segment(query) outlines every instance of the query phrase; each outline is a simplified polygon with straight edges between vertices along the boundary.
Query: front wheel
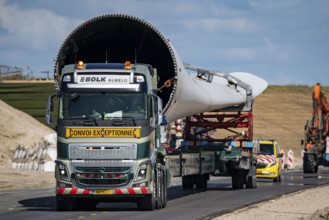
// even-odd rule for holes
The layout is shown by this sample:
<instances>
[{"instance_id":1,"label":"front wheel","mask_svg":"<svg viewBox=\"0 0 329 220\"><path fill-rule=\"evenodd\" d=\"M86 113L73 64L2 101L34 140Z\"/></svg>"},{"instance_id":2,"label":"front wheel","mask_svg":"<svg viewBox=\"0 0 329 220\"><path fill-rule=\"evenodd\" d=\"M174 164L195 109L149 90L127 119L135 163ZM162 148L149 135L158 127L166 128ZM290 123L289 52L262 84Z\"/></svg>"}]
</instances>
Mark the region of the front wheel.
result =
<instances>
[{"instance_id":1,"label":"front wheel","mask_svg":"<svg viewBox=\"0 0 329 220\"><path fill-rule=\"evenodd\" d=\"M307 153L308 154L304 154L303 163L303 169L304 173L317 173L318 169L316 158L317 157L313 154Z\"/></svg>"},{"instance_id":2,"label":"front wheel","mask_svg":"<svg viewBox=\"0 0 329 220\"><path fill-rule=\"evenodd\" d=\"M155 176L156 176L155 181L155 185L156 187L154 188L155 198L155 207L156 209L160 209L163 208L163 200L164 194L163 190L164 186L163 185L163 172L162 174L161 169L156 169Z\"/></svg>"},{"instance_id":3,"label":"front wheel","mask_svg":"<svg viewBox=\"0 0 329 220\"><path fill-rule=\"evenodd\" d=\"M232 176L232 188L235 189L242 189L244 184L243 176L244 176L242 172L240 171L234 171L233 175Z\"/></svg>"},{"instance_id":4,"label":"front wheel","mask_svg":"<svg viewBox=\"0 0 329 220\"><path fill-rule=\"evenodd\" d=\"M280 174L275 178L274 177L273 182L281 182L281 175Z\"/></svg>"},{"instance_id":5,"label":"front wheel","mask_svg":"<svg viewBox=\"0 0 329 220\"><path fill-rule=\"evenodd\" d=\"M163 182L162 180L163 184L163 188L162 186L163 191L163 195L162 202L163 208L165 208L167 204L167 180L166 171L164 171L163 174Z\"/></svg>"},{"instance_id":6,"label":"front wheel","mask_svg":"<svg viewBox=\"0 0 329 220\"><path fill-rule=\"evenodd\" d=\"M140 199L138 202L138 209L140 210L153 211L155 208L155 203L153 194L149 194L151 195L146 195L145 197Z\"/></svg>"},{"instance_id":7,"label":"front wheel","mask_svg":"<svg viewBox=\"0 0 329 220\"><path fill-rule=\"evenodd\" d=\"M72 211L74 207L73 200L69 198L62 198L62 197L57 195L56 198L56 210L59 211Z\"/></svg>"}]
</instances>

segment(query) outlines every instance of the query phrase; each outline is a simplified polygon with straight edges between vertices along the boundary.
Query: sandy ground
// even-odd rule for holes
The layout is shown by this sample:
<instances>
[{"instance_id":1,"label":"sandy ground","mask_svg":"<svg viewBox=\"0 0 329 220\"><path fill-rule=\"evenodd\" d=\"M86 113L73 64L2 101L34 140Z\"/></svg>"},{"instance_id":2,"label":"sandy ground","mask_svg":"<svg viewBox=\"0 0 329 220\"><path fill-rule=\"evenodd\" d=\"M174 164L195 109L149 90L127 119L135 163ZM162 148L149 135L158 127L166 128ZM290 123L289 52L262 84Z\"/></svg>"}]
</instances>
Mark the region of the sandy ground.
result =
<instances>
[{"instance_id":1,"label":"sandy ground","mask_svg":"<svg viewBox=\"0 0 329 220\"><path fill-rule=\"evenodd\" d=\"M2 191L20 189L32 188L41 187L55 187L55 182L54 173L52 172L44 172L40 171L28 170L12 169L7 167L4 167L0 168L0 195Z\"/></svg>"},{"instance_id":2,"label":"sandy ground","mask_svg":"<svg viewBox=\"0 0 329 220\"><path fill-rule=\"evenodd\" d=\"M30 170L11 169L11 163L13 159L15 150L19 146L31 149L35 148L43 141L43 137L48 134L53 133L53 130L45 126L26 114L9 106L0 100L0 191L11 190L33 187L55 187L55 182L54 173ZM265 219L269 220L273 219L329 219L328 214L326 218L317 217L329 213L329 186L325 186L304 191L302 191L273 200L259 204L216 218L218 220L224 219L225 220L246 219L261 220Z\"/></svg>"},{"instance_id":3,"label":"sandy ground","mask_svg":"<svg viewBox=\"0 0 329 220\"><path fill-rule=\"evenodd\" d=\"M0 190L4 190L21 188L43 186L49 186L54 184L54 173L37 172L32 170L27 170L11 169L11 163L14 158L14 152L19 147L23 147L30 150L31 153L44 143L43 137L54 132L53 130L42 124L29 115L10 106L0 100Z\"/></svg>"},{"instance_id":4,"label":"sandy ground","mask_svg":"<svg viewBox=\"0 0 329 220\"><path fill-rule=\"evenodd\" d=\"M38 148L44 142L43 137L54 132L53 130L46 126L42 124L29 115L10 106L0 100L0 167L7 167L12 162L14 155L15 150L19 147L23 147L30 150L32 152Z\"/></svg>"}]
</instances>

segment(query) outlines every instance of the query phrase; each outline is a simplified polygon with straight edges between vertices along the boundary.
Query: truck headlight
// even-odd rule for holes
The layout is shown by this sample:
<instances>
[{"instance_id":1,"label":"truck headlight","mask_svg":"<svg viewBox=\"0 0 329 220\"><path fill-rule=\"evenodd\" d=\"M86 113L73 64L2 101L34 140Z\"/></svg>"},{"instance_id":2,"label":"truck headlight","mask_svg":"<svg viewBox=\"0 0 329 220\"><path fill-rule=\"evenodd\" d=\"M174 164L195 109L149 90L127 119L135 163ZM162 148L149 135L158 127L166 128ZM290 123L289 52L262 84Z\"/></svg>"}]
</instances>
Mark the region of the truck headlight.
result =
<instances>
[{"instance_id":1,"label":"truck headlight","mask_svg":"<svg viewBox=\"0 0 329 220\"><path fill-rule=\"evenodd\" d=\"M58 164L59 173L60 179L68 181L70 181L70 178L68 174L66 166L63 164Z\"/></svg>"},{"instance_id":2,"label":"truck headlight","mask_svg":"<svg viewBox=\"0 0 329 220\"><path fill-rule=\"evenodd\" d=\"M147 169L147 165L149 164L145 163L141 163L143 164L139 164L141 165L139 166L137 174L135 178L135 181L140 181L146 179Z\"/></svg>"}]
</instances>

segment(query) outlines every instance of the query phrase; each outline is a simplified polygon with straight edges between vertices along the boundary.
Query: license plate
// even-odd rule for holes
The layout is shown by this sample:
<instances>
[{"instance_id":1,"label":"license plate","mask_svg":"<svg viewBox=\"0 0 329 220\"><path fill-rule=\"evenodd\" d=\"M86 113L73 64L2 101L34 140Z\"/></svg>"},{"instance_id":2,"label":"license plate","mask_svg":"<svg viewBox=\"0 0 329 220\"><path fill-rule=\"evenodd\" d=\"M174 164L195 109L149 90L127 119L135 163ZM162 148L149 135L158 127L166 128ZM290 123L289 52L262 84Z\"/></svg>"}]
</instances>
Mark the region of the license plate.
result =
<instances>
[{"instance_id":1,"label":"license plate","mask_svg":"<svg viewBox=\"0 0 329 220\"><path fill-rule=\"evenodd\" d=\"M94 194L101 195L109 195L113 194L113 190L94 190Z\"/></svg>"}]
</instances>

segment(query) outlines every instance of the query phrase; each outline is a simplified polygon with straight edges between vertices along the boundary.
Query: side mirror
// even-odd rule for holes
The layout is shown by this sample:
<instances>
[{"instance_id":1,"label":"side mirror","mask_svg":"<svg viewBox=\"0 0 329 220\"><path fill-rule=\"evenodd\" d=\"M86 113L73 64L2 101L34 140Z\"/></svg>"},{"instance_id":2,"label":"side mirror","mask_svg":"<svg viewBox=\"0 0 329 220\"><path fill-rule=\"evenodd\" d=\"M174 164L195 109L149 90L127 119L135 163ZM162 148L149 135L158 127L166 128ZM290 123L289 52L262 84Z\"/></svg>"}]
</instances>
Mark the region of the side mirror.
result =
<instances>
[{"instance_id":1,"label":"side mirror","mask_svg":"<svg viewBox=\"0 0 329 220\"><path fill-rule=\"evenodd\" d=\"M278 158L282 158L283 157L283 153L278 153L277 156Z\"/></svg>"},{"instance_id":2,"label":"side mirror","mask_svg":"<svg viewBox=\"0 0 329 220\"><path fill-rule=\"evenodd\" d=\"M49 96L48 98L46 112L46 122L49 126L53 121L54 115L54 104L53 100L56 95L51 95L53 96Z\"/></svg>"},{"instance_id":3,"label":"side mirror","mask_svg":"<svg viewBox=\"0 0 329 220\"><path fill-rule=\"evenodd\" d=\"M163 112L163 106L162 99L159 97L157 97L158 104L157 111L157 125L161 125L163 122L167 123L167 121L164 117Z\"/></svg>"},{"instance_id":4,"label":"side mirror","mask_svg":"<svg viewBox=\"0 0 329 220\"><path fill-rule=\"evenodd\" d=\"M163 112L162 101L159 97L155 95L151 95L151 112L152 112L150 120L150 125L153 129L154 128L162 123L163 119Z\"/></svg>"}]
</instances>

